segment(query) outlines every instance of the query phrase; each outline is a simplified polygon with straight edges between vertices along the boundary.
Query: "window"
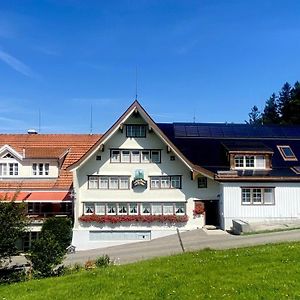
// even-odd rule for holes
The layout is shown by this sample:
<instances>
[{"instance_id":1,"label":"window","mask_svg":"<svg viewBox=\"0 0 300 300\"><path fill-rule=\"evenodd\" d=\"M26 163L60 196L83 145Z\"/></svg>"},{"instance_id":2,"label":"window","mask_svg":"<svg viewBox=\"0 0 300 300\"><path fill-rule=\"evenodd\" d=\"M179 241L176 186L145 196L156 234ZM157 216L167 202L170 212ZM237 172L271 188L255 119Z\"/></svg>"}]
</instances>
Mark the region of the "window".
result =
<instances>
[{"instance_id":1,"label":"window","mask_svg":"<svg viewBox=\"0 0 300 300\"><path fill-rule=\"evenodd\" d=\"M48 176L49 174L49 163L33 163L32 168L32 172L33 176Z\"/></svg>"},{"instance_id":2,"label":"window","mask_svg":"<svg viewBox=\"0 0 300 300\"><path fill-rule=\"evenodd\" d=\"M146 203L144 203L143 202L141 211L143 215L150 215L151 213L151 208L150 204Z\"/></svg>"},{"instance_id":3,"label":"window","mask_svg":"<svg viewBox=\"0 0 300 300\"><path fill-rule=\"evenodd\" d=\"M207 188L207 177L198 177L198 188Z\"/></svg>"},{"instance_id":4,"label":"window","mask_svg":"<svg viewBox=\"0 0 300 300\"><path fill-rule=\"evenodd\" d=\"M18 176L18 163L0 163L0 176Z\"/></svg>"},{"instance_id":5,"label":"window","mask_svg":"<svg viewBox=\"0 0 300 300\"><path fill-rule=\"evenodd\" d=\"M259 169L263 169L266 167L265 162L265 156L261 155L236 155L234 158L234 167L237 169L255 169L255 168Z\"/></svg>"},{"instance_id":6,"label":"window","mask_svg":"<svg viewBox=\"0 0 300 300\"><path fill-rule=\"evenodd\" d=\"M175 203L175 214L178 215L184 215L185 213L185 204L183 203Z\"/></svg>"},{"instance_id":7,"label":"window","mask_svg":"<svg viewBox=\"0 0 300 300\"><path fill-rule=\"evenodd\" d=\"M130 151L126 150L122 150L121 155L121 162L128 163L130 162Z\"/></svg>"},{"instance_id":8,"label":"window","mask_svg":"<svg viewBox=\"0 0 300 300\"><path fill-rule=\"evenodd\" d=\"M118 150L112 150L111 153L111 162L120 162L120 151Z\"/></svg>"},{"instance_id":9,"label":"window","mask_svg":"<svg viewBox=\"0 0 300 300\"><path fill-rule=\"evenodd\" d=\"M162 215L162 205L160 204L152 204L152 215Z\"/></svg>"},{"instance_id":10,"label":"window","mask_svg":"<svg viewBox=\"0 0 300 300\"><path fill-rule=\"evenodd\" d=\"M129 214L132 215L137 215L138 213L138 207L137 203L130 203L129 206Z\"/></svg>"},{"instance_id":11,"label":"window","mask_svg":"<svg viewBox=\"0 0 300 300\"><path fill-rule=\"evenodd\" d=\"M142 138L146 137L146 125L126 125L126 136L129 137L135 137Z\"/></svg>"},{"instance_id":12,"label":"window","mask_svg":"<svg viewBox=\"0 0 300 300\"><path fill-rule=\"evenodd\" d=\"M290 146L286 145L282 146L277 146L279 151L282 156L284 160L289 161L289 160L292 161L297 161L297 159L295 155Z\"/></svg>"},{"instance_id":13,"label":"window","mask_svg":"<svg viewBox=\"0 0 300 300\"><path fill-rule=\"evenodd\" d=\"M127 150L111 150L111 162L114 163L159 163L162 161L160 160L161 154L161 150L142 150L134 149L130 150L125 149Z\"/></svg>"},{"instance_id":14,"label":"window","mask_svg":"<svg viewBox=\"0 0 300 300\"><path fill-rule=\"evenodd\" d=\"M268 187L266 188L242 188L242 204L247 205L271 205L275 203L274 194L274 188L270 188Z\"/></svg>"},{"instance_id":15,"label":"window","mask_svg":"<svg viewBox=\"0 0 300 300\"><path fill-rule=\"evenodd\" d=\"M125 202L125 204L118 204L118 214L121 215L126 215L128 211L128 206Z\"/></svg>"},{"instance_id":16,"label":"window","mask_svg":"<svg viewBox=\"0 0 300 300\"><path fill-rule=\"evenodd\" d=\"M291 168L296 174L300 174L300 166L295 166Z\"/></svg>"},{"instance_id":17,"label":"window","mask_svg":"<svg viewBox=\"0 0 300 300\"><path fill-rule=\"evenodd\" d=\"M98 189L99 187L98 182L99 184L99 178L95 176L90 176L89 179L88 183L89 189Z\"/></svg>"},{"instance_id":18,"label":"window","mask_svg":"<svg viewBox=\"0 0 300 300\"><path fill-rule=\"evenodd\" d=\"M152 163L159 163L161 162L160 157L160 151L152 150L151 153L151 159Z\"/></svg>"},{"instance_id":19,"label":"window","mask_svg":"<svg viewBox=\"0 0 300 300\"><path fill-rule=\"evenodd\" d=\"M109 187L109 181L108 177L101 177L103 176L99 177L100 181L99 182L99 189L108 189Z\"/></svg>"},{"instance_id":20,"label":"window","mask_svg":"<svg viewBox=\"0 0 300 300\"><path fill-rule=\"evenodd\" d=\"M95 214L100 215L105 215L105 204L101 203L95 203Z\"/></svg>"},{"instance_id":21,"label":"window","mask_svg":"<svg viewBox=\"0 0 300 300\"><path fill-rule=\"evenodd\" d=\"M95 212L95 204L93 203L84 203L84 214L88 215L90 214L94 214Z\"/></svg>"},{"instance_id":22,"label":"window","mask_svg":"<svg viewBox=\"0 0 300 300\"><path fill-rule=\"evenodd\" d=\"M170 161L175 161L175 156L173 155L170 156Z\"/></svg>"},{"instance_id":23,"label":"window","mask_svg":"<svg viewBox=\"0 0 300 300\"><path fill-rule=\"evenodd\" d=\"M131 163L140 163L140 151L134 150L132 151L131 152Z\"/></svg>"},{"instance_id":24,"label":"window","mask_svg":"<svg viewBox=\"0 0 300 300\"><path fill-rule=\"evenodd\" d=\"M129 189L129 176L88 176L88 189Z\"/></svg>"},{"instance_id":25,"label":"window","mask_svg":"<svg viewBox=\"0 0 300 300\"><path fill-rule=\"evenodd\" d=\"M156 176L150 177L150 188L153 189L180 189L181 187L181 182L182 180L180 175L176 175L172 176Z\"/></svg>"},{"instance_id":26,"label":"window","mask_svg":"<svg viewBox=\"0 0 300 300\"><path fill-rule=\"evenodd\" d=\"M119 178L117 177L109 177L109 189L118 189L119 187Z\"/></svg>"},{"instance_id":27,"label":"window","mask_svg":"<svg viewBox=\"0 0 300 300\"><path fill-rule=\"evenodd\" d=\"M173 215L174 213L174 208L173 203L164 203L163 206L163 214L166 215Z\"/></svg>"},{"instance_id":28,"label":"window","mask_svg":"<svg viewBox=\"0 0 300 300\"><path fill-rule=\"evenodd\" d=\"M115 215L117 210L116 209L116 204L114 203L109 203L111 204L107 204L107 215Z\"/></svg>"},{"instance_id":29,"label":"window","mask_svg":"<svg viewBox=\"0 0 300 300\"><path fill-rule=\"evenodd\" d=\"M28 214L39 214L41 210L41 206L40 204L42 203L37 202L35 203L29 202L27 208Z\"/></svg>"},{"instance_id":30,"label":"window","mask_svg":"<svg viewBox=\"0 0 300 300\"><path fill-rule=\"evenodd\" d=\"M142 151L141 156L141 162L144 163L149 163L150 161L150 151Z\"/></svg>"}]
</instances>

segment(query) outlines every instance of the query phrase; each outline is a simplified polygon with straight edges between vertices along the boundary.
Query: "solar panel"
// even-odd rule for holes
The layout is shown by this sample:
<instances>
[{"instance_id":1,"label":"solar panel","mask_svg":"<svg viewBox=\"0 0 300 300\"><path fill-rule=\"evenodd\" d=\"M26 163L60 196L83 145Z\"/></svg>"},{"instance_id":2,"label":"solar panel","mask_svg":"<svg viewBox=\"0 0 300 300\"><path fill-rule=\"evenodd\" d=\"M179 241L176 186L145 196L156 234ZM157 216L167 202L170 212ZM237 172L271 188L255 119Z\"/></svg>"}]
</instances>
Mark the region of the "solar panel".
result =
<instances>
[{"instance_id":1,"label":"solar panel","mask_svg":"<svg viewBox=\"0 0 300 300\"><path fill-rule=\"evenodd\" d=\"M186 134L186 136L197 136L195 137L199 136L197 128L197 126L185 126Z\"/></svg>"},{"instance_id":2,"label":"solar panel","mask_svg":"<svg viewBox=\"0 0 300 300\"><path fill-rule=\"evenodd\" d=\"M185 137L186 135L186 133L185 126L181 125L174 125L174 133L176 137Z\"/></svg>"}]
</instances>

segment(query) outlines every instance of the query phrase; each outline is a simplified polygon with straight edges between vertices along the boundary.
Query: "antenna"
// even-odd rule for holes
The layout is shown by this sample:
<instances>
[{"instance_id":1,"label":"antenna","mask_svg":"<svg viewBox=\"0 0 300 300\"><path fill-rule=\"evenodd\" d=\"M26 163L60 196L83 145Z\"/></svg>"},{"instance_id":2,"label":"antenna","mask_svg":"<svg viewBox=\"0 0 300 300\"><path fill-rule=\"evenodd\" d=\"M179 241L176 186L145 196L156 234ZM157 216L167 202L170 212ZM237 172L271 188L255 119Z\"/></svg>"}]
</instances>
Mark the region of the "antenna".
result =
<instances>
[{"instance_id":1,"label":"antenna","mask_svg":"<svg viewBox=\"0 0 300 300\"><path fill-rule=\"evenodd\" d=\"M137 66L136 67L136 92L135 90L136 94L135 92L136 96L135 94L135 99L136 101L138 97L137 93L138 85L138 79Z\"/></svg>"},{"instance_id":2,"label":"antenna","mask_svg":"<svg viewBox=\"0 0 300 300\"><path fill-rule=\"evenodd\" d=\"M38 132L41 133L41 111L39 108L38 115Z\"/></svg>"},{"instance_id":3,"label":"antenna","mask_svg":"<svg viewBox=\"0 0 300 300\"><path fill-rule=\"evenodd\" d=\"M193 122L194 124L196 119L195 115L195 111L194 109Z\"/></svg>"},{"instance_id":4,"label":"antenna","mask_svg":"<svg viewBox=\"0 0 300 300\"><path fill-rule=\"evenodd\" d=\"M90 114L90 135L92 135L93 129L93 107L91 103Z\"/></svg>"}]
</instances>

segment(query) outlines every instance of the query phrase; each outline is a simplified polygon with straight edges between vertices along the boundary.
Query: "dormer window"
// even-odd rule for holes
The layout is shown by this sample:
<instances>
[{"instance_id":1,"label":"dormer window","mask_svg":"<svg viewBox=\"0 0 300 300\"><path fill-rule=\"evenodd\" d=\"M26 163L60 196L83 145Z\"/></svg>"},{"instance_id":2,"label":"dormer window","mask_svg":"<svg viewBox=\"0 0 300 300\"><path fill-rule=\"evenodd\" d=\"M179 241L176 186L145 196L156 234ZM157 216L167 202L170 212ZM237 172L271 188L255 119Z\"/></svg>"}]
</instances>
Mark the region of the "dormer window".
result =
<instances>
[{"instance_id":1,"label":"dormer window","mask_svg":"<svg viewBox=\"0 0 300 300\"><path fill-rule=\"evenodd\" d=\"M265 157L266 156L260 155L235 155L234 158L234 168L237 169L264 169L266 168Z\"/></svg>"},{"instance_id":2,"label":"dormer window","mask_svg":"<svg viewBox=\"0 0 300 300\"><path fill-rule=\"evenodd\" d=\"M146 137L146 125L138 125L134 124L136 125L126 125L126 135L127 137L144 138Z\"/></svg>"},{"instance_id":3,"label":"dormer window","mask_svg":"<svg viewBox=\"0 0 300 300\"><path fill-rule=\"evenodd\" d=\"M285 161L297 161L297 159L295 155L290 146L286 145L281 145L283 146L277 146L278 149L280 153Z\"/></svg>"},{"instance_id":4,"label":"dormer window","mask_svg":"<svg viewBox=\"0 0 300 300\"><path fill-rule=\"evenodd\" d=\"M33 177L34 176L48 176L49 174L49 163L34 163L32 166Z\"/></svg>"}]
</instances>

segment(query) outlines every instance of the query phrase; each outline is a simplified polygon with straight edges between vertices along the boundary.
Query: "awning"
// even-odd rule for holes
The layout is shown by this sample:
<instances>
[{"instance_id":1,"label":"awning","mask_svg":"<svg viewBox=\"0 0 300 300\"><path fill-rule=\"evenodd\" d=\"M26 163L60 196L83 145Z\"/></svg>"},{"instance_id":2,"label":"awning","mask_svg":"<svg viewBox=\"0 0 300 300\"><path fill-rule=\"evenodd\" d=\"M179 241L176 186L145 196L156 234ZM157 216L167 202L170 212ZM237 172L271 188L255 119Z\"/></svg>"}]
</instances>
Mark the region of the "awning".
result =
<instances>
[{"instance_id":1,"label":"awning","mask_svg":"<svg viewBox=\"0 0 300 300\"><path fill-rule=\"evenodd\" d=\"M47 191L43 192L19 192L17 195L16 201L19 202L23 201L28 202L63 202L61 201L67 202L71 202L71 197L69 192L68 191L60 192L54 192ZM2 193L4 192L0 193L0 198L8 200L6 201L12 200L15 194L16 193L12 192Z\"/></svg>"}]
</instances>

